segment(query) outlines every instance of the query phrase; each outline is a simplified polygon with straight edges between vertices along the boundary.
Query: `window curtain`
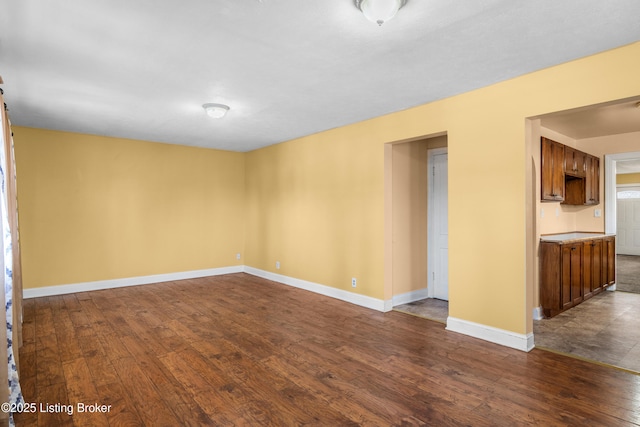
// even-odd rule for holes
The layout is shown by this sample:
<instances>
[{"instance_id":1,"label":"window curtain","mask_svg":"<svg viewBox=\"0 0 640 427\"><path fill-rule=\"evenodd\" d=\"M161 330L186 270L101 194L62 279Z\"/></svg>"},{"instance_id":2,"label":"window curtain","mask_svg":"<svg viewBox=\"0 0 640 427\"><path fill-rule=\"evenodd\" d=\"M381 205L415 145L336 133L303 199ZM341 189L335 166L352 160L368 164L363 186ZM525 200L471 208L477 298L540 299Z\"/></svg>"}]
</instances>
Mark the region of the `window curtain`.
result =
<instances>
[{"instance_id":1,"label":"window curtain","mask_svg":"<svg viewBox=\"0 0 640 427\"><path fill-rule=\"evenodd\" d=\"M15 273L14 268L14 242L17 242L17 209L11 214L10 206L16 207L15 182L15 165L13 161L13 151L11 131L2 94L0 88L0 101L2 130L0 134L1 141L0 158L0 225L2 236L2 255L0 259L0 264L3 272L0 276L4 284L4 297L6 324L5 338L7 342L6 353L8 394L3 393L3 402L8 402L11 408L24 402L20 387L16 353L18 348L14 347L14 341L19 341L19 327L14 330L14 320L21 324L21 311L16 311L14 304L14 297L15 293L14 282ZM14 425L13 416L9 412L8 417L9 425ZM21 301L21 286L19 286L19 305ZM12 229L11 222L15 222L15 229ZM19 317L14 319L14 313ZM3 415L7 415L3 409ZM4 380L5 376L0 376Z\"/></svg>"}]
</instances>

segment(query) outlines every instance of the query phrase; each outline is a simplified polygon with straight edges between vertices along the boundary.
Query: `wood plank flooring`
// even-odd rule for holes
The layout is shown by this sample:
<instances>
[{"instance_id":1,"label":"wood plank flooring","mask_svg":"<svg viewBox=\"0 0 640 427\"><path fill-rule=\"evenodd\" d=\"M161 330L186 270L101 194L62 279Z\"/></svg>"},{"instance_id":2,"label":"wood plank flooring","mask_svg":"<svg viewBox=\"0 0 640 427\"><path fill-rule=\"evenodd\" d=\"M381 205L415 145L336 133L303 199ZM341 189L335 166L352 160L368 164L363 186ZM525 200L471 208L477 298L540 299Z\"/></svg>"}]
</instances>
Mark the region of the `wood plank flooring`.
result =
<instances>
[{"instance_id":1,"label":"wood plank flooring","mask_svg":"<svg viewBox=\"0 0 640 427\"><path fill-rule=\"evenodd\" d=\"M640 376L542 351L524 353L444 330L444 325L399 312L381 313L244 274L231 275L24 300L24 344L21 350L21 382L26 402L71 406L74 414L45 412L15 414L16 426L178 426L231 425L280 426L316 425L321 426L441 426L588 425L617 426L640 425ZM110 405L109 412L77 412L77 403Z\"/></svg>"}]
</instances>

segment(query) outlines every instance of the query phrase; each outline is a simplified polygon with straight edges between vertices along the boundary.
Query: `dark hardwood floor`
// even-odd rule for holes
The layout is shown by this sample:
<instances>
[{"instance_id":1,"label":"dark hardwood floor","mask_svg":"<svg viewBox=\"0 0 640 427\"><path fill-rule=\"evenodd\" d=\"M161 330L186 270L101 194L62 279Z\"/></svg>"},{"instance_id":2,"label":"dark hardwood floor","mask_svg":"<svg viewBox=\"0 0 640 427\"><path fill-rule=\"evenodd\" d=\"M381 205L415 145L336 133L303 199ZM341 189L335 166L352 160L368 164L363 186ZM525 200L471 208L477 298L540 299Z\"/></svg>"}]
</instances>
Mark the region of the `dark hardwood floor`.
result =
<instances>
[{"instance_id":1,"label":"dark hardwood floor","mask_svg":"<svg viewBox=\"0 0 640 427\"><path fill-rule=\"evenodd\" d=\"M444 330L443 324L396 312L381 313L244 274L230 275L25 300L24 344L20 352L22 389L27 402L70 406L74 414L43 412L15 414L17 426L75 425L80 426L190 426L218 425L293 426L302 425L437 426L592 425L613 426L640 425L640 376L543 351L520 352ZM78 403L110 405L108 413L77 412Z\"/></svg>"}]
</instances>

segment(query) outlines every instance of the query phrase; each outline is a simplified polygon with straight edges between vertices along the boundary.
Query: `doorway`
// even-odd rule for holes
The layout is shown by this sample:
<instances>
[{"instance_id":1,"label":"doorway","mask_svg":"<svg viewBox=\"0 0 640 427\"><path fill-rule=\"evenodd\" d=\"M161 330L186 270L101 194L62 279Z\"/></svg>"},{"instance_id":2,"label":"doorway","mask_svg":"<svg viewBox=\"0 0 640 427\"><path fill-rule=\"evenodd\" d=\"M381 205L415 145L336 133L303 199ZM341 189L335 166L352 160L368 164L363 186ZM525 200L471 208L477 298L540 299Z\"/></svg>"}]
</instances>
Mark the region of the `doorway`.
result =
<instances>
[{"instance_id":1,"label":"doorway","mask_svg":"<svg viewBox=\"0 0 640 427\"><path fill-rule=\"evenodd\" d=\"M428 240L429 244L428 259L428 288L430 297L446 301L449 299L448 292L448 156L446 148L428 150L428 160L430 173L428 215Z\"/></svg>"},{"instance_id":2,"label":"doorway","mask_svg":"<svg viewBox=\"0 0 640 427\"><path fill-rule=\"evenodd\" d=\"M617 214L617 253L620 254L634 256L640 256L640 185L622 185L618 184L616 193L617 205L616 204Z\"/></svg>"},{"instance_id":3,"label":"doorway","mask_svg":"<svg viewBox=\"0 0 640 427\"><path fill-rule=\"evenodd\" d=\"M534 211L534 232L538 241L540 234L552 234L578 230L583 231L603 232L616 235L616 247L621 241L617 227L616 166L627 160L640 159L640 123L637 119L637 97L543 116L537 126L539 131L554 139L600 158L601 179L605 182L600 191L600 204L589 206L563 206L559 204L539 204L539 192L535 197L537 205ZM640 308L640 295L626 292L602 292L594 297L550 319L536 319L535 311L533 325L536 347L567 354L640 372L640 336L629 332L638 328L638 318L634 315ZM619 290L620 266L618 262L616 278L617 284L609 287L609 291ZM538 173L534 179L539 183L540 178Z\"/></svg>"},{"instance_id":4,"label":"doorway","mask_svg":"<svg viewBox=\"0 0 640 427\"><path fill-rule=\"evenodd\" d=\"M389 144L385 147L386 177L386 222L387 226L386 265L391 294L391 308L445 323L448 316L448 215L448 201L447 138L446 133L416 140ZM434 289L433 277L438 288Z\"/></svg>"},{"instance_id":5,"label":"doorway","mask_svg":"<svg viewBox=\"0 0 640 427\"><path fill-rule=\"evenodd\" d=\"M607 168L605 179L607 190L614 189L615 199L606 205L605 210L607 230L613 229L616 234L616 290L635 293L640 293L640 152L628 152L604 156Z\"/></svg>"}]
</instances>

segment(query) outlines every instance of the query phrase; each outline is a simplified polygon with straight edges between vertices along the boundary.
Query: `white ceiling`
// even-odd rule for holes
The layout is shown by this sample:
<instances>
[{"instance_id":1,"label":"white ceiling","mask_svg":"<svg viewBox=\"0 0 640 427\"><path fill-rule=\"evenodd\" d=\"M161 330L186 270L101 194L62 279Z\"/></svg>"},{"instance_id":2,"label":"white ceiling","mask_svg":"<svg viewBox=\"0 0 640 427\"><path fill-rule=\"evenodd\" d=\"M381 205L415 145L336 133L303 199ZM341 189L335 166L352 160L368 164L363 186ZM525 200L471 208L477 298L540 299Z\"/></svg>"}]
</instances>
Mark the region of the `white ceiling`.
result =
<instances>
[{"instance_id":1,"label":"white ceiling","mask_svg":"<svg viewBox=\"0 0 640 427\"><path fill-rule=\"evenodd\" d=\"M634 160L620 160L616 161L616 174L640 173L640 159L636 159Z\"/></svg>"},{"instance_id":2,"label":"white ceiling","mask_svg":"<svg viewBox=\"0 0 640 427\"><path fill-rule=\"evenodd\" d=\"M14 125L52 129L240 151L246 151L415 106L639 40L640 36L640 0L410 0L394 19L380 27L366 20L351 0L45 0L0 0L0 74L4 79L5 96ZM217 121L206 116L200 105L209 102L222 102L232 107L226 118Z\"/></svg>"}]
</instances>

